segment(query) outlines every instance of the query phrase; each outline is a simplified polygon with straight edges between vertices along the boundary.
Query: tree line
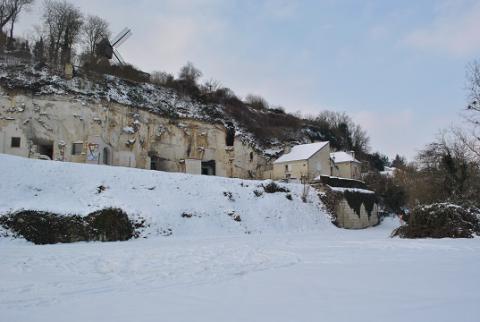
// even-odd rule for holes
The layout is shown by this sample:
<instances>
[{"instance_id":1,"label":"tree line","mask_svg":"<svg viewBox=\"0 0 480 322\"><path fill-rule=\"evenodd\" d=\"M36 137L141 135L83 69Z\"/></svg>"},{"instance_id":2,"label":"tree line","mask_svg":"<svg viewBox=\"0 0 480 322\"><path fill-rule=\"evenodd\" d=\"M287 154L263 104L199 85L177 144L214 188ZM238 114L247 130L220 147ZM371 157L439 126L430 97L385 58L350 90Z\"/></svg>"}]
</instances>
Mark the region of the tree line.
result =
<instances>
[{"instance_id":1,"label":"tree line","mask_svg":"<svg viewBox=\"0 0 480 322\"><path fill-rule=\"evenodd\" d=\"M475 207L480 208L480 62L476 61L468 66L468 94L469 100L467 105L463 110L463 126L455 126L441 130L436 139L420 150L413 161L408 164L403 157L397 156L391 165L397 168L393 176L383 176L378 173L370 173L364 180L374 189L381 198L387 211L400 212L403 207L411 209L417 206L439 203L450 203L467 207Z\"/></svg>"}]
</instances>

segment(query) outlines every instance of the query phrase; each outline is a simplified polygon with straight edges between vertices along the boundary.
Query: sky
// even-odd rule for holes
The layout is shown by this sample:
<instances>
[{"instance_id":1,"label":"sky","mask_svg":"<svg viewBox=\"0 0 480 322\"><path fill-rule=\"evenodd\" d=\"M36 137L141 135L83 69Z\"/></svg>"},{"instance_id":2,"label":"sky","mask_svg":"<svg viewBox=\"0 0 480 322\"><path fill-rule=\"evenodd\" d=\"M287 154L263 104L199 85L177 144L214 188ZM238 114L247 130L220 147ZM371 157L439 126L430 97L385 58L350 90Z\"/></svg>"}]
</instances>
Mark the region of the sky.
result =
<instances>
[{"instance_id":1,"label":"sky","mask_svg":"<svg viewBox=\"0 0 480 322\"><path fill-rule=\"evenodd\" d=\"M75 0L75 4L86 14L97 14L110 22L113 35L125 27L131 28L134 34L118 49L126 61L148 72L159 70L176 74L188 60L203 72L203 80L215 79L242 97L250 93L263 96L270 104L284 106L289 113L299 111L307 115L314 115L324 110L332 110L347 113L368 132L372 151L379 151L392 158L398 153L411 160L422 147L436 138L440 130L462 123L461 113L465 106L468 97L466 75L468 63L480 58L480 0L418 0L414 1L332 0L304 1L282 0L133 0ZM36 5L20 18L17 34L24 37L40 23L42 1L38 0Z\"/></svg>"}]
</instances>

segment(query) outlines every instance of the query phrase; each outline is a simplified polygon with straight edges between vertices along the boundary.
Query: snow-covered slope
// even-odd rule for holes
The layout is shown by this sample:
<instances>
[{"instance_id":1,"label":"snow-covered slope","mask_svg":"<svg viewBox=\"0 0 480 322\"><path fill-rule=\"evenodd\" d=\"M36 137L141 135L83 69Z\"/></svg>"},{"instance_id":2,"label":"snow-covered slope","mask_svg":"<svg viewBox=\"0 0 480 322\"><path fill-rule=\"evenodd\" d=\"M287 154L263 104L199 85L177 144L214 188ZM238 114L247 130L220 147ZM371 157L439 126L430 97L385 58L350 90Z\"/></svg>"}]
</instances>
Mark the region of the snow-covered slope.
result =
<instances>
[{"instance_id":1,"label":"snow-covered slope","mask_svg":"<svg viewBox=\"0 0 480 322\"><path fill-rule=\"evenodd\" d=\"M142 236L170 235L179 236L212 236L236 234L279 233L323 230L331 227L328 216L325 212L321 203L313 190L309 191L306 204L302 200L303 185L294 184L283 185L291 192L265 193L262 187L266 182L161 172L118 167L100 166L27 159L0 154L0 215L21 209L50 211L61 214L74 214L85 215L93 211L112 206L121 208L133 218L143 218L149 226L142 232ZM256 196L256 192L263 192L262 196ZM98 192L101 185L106 189ZM233 219L239 215L240 221ZM291 201L286 195L291 195Z\"/></svg>"}]
</instances>

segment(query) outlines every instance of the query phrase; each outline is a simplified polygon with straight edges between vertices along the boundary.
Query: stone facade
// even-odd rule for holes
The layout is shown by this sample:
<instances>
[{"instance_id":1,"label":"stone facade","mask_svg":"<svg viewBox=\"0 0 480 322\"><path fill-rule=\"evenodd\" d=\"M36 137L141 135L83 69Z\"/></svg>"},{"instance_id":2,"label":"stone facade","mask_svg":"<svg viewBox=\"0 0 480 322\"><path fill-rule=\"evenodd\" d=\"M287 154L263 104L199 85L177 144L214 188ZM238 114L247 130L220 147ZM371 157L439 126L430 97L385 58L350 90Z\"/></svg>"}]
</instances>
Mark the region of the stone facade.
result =
<instances>
[{"instance_id":1,"label":"stone facade","mask_svg":"<svg viewBox=\"0 0 480 322\"><path fill-rule=\"evenodd\" d=\"M268 167L268 162L262 155L236 137L227 139L227 135L232 135L223 124L215 124L189 119L172 120L147 111L111 102L88 103L71 95L35 96L30 94L9 92L0 95L0 152L31 158L42 158L63 161L133 167L138 168L244 178L263 178L263 173Z\"/></svg>"},{"instance_id":2,"label":"stone facade","mask_svg":"<svg viewBox=\"0 0 480 322\"><path fill-rule=\"evenodd\" d=\"M373 208L373 209L369 215L362 203L360 210L360 216L349 206L348 201L343 198L339 203L336 208L336 223L338 227L349 229L361 229L373 226L378 224L379 220L378 215L378 207L376 203Z\"/></svg>"},{"instance_id":3,"label":"stone facade","mask_svg":"<svg viewBox=\"0 0 480 322\"><path fill-rule=\"evenodd\" d=\"M331 171L331 175L334 176L344 178L348 178L358 180L362 179L361 178L361 164L362 163L349 161L336 163L332 161Z\"/></svg>"}]
</instances>

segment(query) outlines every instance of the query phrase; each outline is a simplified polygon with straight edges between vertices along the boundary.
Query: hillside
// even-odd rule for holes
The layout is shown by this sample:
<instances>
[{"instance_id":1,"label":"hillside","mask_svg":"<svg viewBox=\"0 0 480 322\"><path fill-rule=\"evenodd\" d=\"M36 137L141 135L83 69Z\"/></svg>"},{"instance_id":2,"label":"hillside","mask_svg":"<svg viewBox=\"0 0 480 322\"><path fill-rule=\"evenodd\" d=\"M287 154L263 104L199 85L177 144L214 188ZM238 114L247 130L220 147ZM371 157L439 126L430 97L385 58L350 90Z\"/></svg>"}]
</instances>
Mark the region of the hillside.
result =
<instances>
[{"instance_id":1,"label":"hillside","mask_svg":"<svg viewBox=\"0 0 480 322\"><path fill-rule=\"evenodd\" d=\"M330 141L335 148L343 148L342 138L337 135L319 127L311 122L287 113L279 109L258 109L247 105L234 96L228 96L221 99L204 97L194 97L165 86L155 85L150 83L134 82L108 75L95 74L78 71L78 75L70 80L65 79L61 74L46 67L38 68L26 63L10 64L0 63L0 85L6 92L13 91L21 91L38 96L59 95L63 96L68 95L74 99L84 103L113 102L146 110L159 115L174 119L186 118L221 124L228 126L231 122L236 130L236 136L267 157L276 157L284 148L286 144L307 143L315 141ZM223 89L216 91L223 93Z\"/></svg>"},{"instance_id":2,"label":"hillside","mask_svg":"<svg viewBox=\"0 0 480 322\"><path fill-rule=\"evenodd\" d=\"M321 231L332 226L314 190L309 191L306 202L302 201L303 186L298 184L287 184L283 186L291 192L266 193L263 187L269 181L253 181L206 176L200 176L116 167L79 164L27 159L4 155L0 156L0 214L23 209L30 210L48 211L64 215L85 215L93 211L109 207L117 207L122 209L134 220L145 220L145 226L140 233L140 237L169 236L208 236L276 233L288 233L304 231Z\"/></svg>"}]
</instances>

